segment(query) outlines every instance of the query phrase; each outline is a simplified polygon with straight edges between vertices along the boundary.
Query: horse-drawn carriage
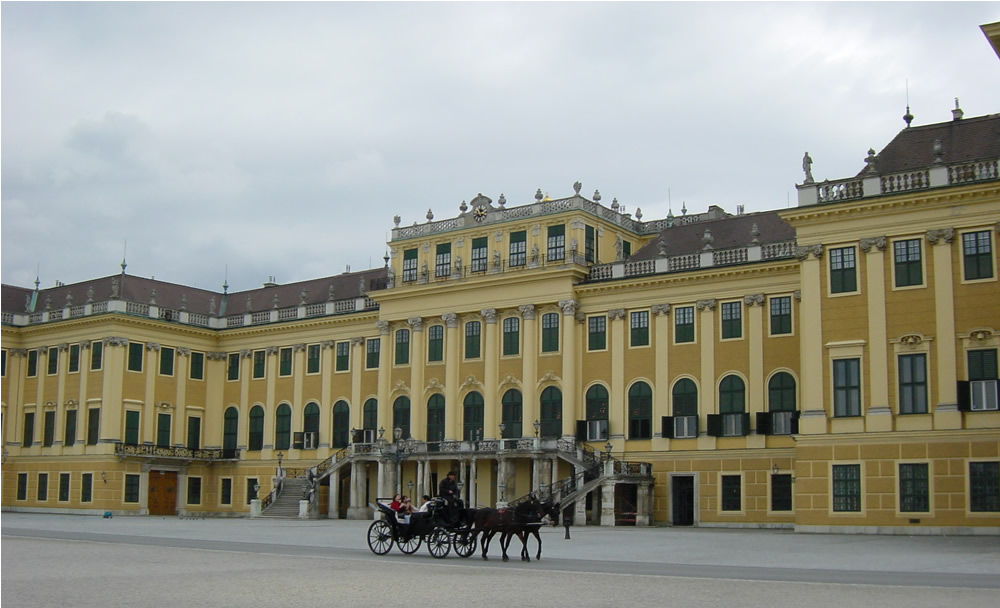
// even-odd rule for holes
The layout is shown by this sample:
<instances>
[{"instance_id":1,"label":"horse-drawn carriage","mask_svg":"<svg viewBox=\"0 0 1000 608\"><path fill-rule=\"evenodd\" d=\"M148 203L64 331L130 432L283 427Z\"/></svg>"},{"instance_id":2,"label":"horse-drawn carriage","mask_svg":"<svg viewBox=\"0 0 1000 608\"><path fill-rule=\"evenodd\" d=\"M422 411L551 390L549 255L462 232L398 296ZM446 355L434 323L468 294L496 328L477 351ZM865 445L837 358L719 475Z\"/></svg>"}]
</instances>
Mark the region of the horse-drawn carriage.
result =
<instances>
[{"instance_id":1,"label":"horse-drawn carriage","mask_svg":"<svg viewBox=\"0 0 1000 608\"><path fill-rule=\"evenodd\" d=\"M457 510L446 504L443 499L433 499L425 512L418 512L406 515L398 513L385 504L380 500L371 507L383 516L372 523L368 530L368 544L371 551L379 556L389 552L394 544L405 554L413 554L426 541L429 553L436 558L445 558L454 547L456 555L467 557L476 551L476 535L472 530L472 521L467 515L468 510Z\"/></svg>"}]
</instances>

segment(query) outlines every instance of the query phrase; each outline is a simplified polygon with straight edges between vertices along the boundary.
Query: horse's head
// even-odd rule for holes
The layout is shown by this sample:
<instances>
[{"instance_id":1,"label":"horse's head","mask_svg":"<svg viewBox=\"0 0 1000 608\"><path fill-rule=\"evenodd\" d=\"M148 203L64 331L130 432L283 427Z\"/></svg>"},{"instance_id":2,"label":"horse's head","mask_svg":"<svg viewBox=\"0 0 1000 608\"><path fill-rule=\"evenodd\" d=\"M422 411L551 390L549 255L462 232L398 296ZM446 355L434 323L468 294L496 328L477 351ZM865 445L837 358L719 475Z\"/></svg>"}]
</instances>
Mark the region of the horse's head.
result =
<instances>
[{"instance_id":1,"label":"horse's head","mask_svg":"<svg viewBox=\"0 0 1000 608\"><path fill-rule=\"evenodd\" d=\"M543 520L548 519L553 526L558 526L561 511L559 502L553 502L551 497L539 505L543 516Z\"/></svg>"}]
</instances>

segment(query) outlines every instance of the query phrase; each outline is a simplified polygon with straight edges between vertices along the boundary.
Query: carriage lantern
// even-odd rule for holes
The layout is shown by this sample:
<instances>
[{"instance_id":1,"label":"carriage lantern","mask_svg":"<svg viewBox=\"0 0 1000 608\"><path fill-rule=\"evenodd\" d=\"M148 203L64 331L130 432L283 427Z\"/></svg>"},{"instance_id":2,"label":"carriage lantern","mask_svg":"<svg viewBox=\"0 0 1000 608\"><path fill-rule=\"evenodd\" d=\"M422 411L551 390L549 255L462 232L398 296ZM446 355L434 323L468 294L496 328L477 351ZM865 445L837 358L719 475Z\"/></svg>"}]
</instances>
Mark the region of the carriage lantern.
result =
<instances>
[{"instance_id":1,"label":"carriage lantern","mask_svg":"<svg viewBox=\"0 0 1000 608\"><path fill-rule=\"evenodd\" d=\"M613 446L609 440L605 445L604 447L606 452L607 458L608 459L610 459Z\"/></svg>"},{"instance_id":2,"label":"carriage lantern","mask_svg":"<svg viewBox=\"0 0 1000 608\"><path fill-rule=\"evenodd\" d=\"M540 423L538 419L536 419L533 424L536 438L537 437L539 433L541 424Z\"/></svg>"}]
</instances>

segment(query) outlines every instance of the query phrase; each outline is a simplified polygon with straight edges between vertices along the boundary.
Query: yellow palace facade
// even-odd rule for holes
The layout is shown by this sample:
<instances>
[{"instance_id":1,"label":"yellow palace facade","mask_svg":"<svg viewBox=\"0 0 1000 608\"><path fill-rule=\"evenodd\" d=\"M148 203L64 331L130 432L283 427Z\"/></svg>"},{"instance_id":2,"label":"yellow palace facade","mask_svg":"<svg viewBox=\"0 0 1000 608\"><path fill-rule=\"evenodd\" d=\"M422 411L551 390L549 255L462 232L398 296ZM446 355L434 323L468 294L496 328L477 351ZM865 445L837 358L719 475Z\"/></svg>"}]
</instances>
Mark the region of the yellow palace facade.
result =
<instances>
[{"instance_id":1,"label":"yellow palace facade","mask_svg":"<svg viewBox=\"0 0 1000 608\"><path fill-rule=\"evenodd\" d=\"M2 366L3 510L40 512L371 518L370 501L394 493L429 495L449 470L457 470L466 502L491 506L534 492L556 496L576 524L786 527L804 531L999 533L1000 529L1000 412L997 408L997 352L1000 348L1000 288L997 249L1000 226L1000 114L965 119L957 109L952 122L906 128L853 178L815 183L807 162L797 208L735 215L720 208L649 221L581 192L514 205L479 194L450 218L403 225L397 216L384 268L238 292L211 292L122 273L45 290L3 285Z\"/></svg>"}]
</instances>

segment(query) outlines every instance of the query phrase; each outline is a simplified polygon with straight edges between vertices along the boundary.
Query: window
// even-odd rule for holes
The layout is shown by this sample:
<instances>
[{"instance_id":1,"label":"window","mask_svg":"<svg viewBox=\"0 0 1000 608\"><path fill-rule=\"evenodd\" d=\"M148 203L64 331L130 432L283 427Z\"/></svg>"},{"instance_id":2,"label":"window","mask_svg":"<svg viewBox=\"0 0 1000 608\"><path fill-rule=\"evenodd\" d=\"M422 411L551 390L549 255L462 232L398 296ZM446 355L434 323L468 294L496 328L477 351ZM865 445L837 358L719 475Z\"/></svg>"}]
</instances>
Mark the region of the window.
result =
<instances>
[{"instance_id":1,"label":"window","mask_svg":"<svg viewBox=\"0 0 1000 608\"><path fill-rule=\"evenodd\" d=\"M440 325L435 325L428 328L428 361L433 362L438 362L443 361L443 340L444 328Z\"/></svg>"},{"instance_id":2,"label":"window","mask_svg":"<svg viewBox=\"0 0 1000 608\"><path fill-rule=\"evenodd\" d=\"M921 239L909 239L893 242L895 285L897 287L915 286L923 284L921 257Z\"/></svg>"},{"instance_id":3,"label":"window","mask_svg":"<svg viewBox=\"0 0 1000 608\"><path fill-rule=\"evenodd\" d=\"M370 338L366 340L366 369L376 369L379 367L380 351L380 338Z\"/></svg>"},{"instance_id":4,"label":"window","mask_svg":"<svg viewBox=\"0 0 1000 608\"><path fill-rule=\"evenodd\" d=\"M199 477L189 477L187 479L187 504L192 505L201 505L201 485L202 479Z\"/></svg>"},{"instance_id":5,"label":"window","mask_svg":"<svg viewBox=\"0 0 1000 608\"><path fill-rule=\"evenodd\" d=\"M321 346L318 344L311 344L307 346L307 374L316 374L320 372L321 360Z\"/></svg>"},{"instance_id":6,"label":"window","mask_svg":"<svg viewBox=\"0 0 1000 608\"><path fill-rule=\"evenodd\" d=\"M139 503L139 497L140 475L136 474L125 474L124 495L123 501L126 503Z\"/></svg>"},{"instance_id":7,"label":"window","mask_svg":"<svg viewBox=\"0 0 1000 608\"><path fill-rule=\"evenodd\" d=\"M186 447L190 450L197 450L201 448L201 417L189 416L187 420L187 440Z\"/></svg>"},{"instance_id":8,"label":"window","mask_svg":"<svg viewBox=\"0 0 1000 608\"><path fill-rule=\"evenodd\" d=\"M33 349L27 352L27 377L37 377L37 371L38 351Z\"/></svg>"},{"instance_id":9,"label":"window","mask_svg":"<svg viewBox=\"0 0 1000 608\"><path fill-rule=\"evenodd\" d=\"M631 256L632 252L631 248L632 246L631 242L623 239L622 244L622 253L623 259L627 260Z\"/></svg>"},{"instance_id":10,"label":"window","mask_svg":"<svg viewBox=\"0 0 1000 608\"><path fill-rule=\"evenodd\" d=\"M16 499L19 501L26 501L27 499L28 473L18 473L17 480L17 492Z\"/></svg>"},{"instance_id":11,"label":"window","mask_svg":"<svg viewBox=\"0 0 1000 608\"><path fill-rule=\"evenodd\" d=\"M522 397L521 392L515 389L511 389L506 391L502 398L502 403L501 420L503 427L501 434L501 438L520 438L522 435Z\"/></svg>"},{"instance_id":12,"label":"window","mask_svg":"<svg viewBox=\"0 0 1000 608\"><path fill-rule=\"evenodd\" d=\"M143 368L144 346L142 343L130 342L128 346L128 356L127 367L128 371L138 372L142 372Z\"/></svg>"},{"instance_id":13,"label":"window","mask_svg":"<svg viewBox=\"0 0 1000 608\"><path fill-rule=\"evenodd\" d=\"M741 377L734 375L728 375L720 382L720 413L722 417L722 436L742 436L747 434L749 430L746 426L745 407L745 383Z\"/></svg>"},{"instance_id":14,"label":"window","mask_svg":"<svg viewBox=\"0 0 1000 608\"><path fill-rule=\"evenodd\" d=\"M223 449L225 457L235 457L238 443L239 412L236 407L230 406L225 410L224 417ZM260 413L260 439L262 444L263 418L263 410L258 406L256 406ZM253 410L251 410L251 421L253 414Z\"/></svg>"},{"instance_id":15,"label":"window","mask_svg":"<svg viewBox=\"0 0 1000 608\"><path fill-rule=\"evenodd\" d=\"M91 344L91 348L90 371L97 371L102 368L103 352L103 341L93 341Z\"/></svg>"},{"instance_id":16,"label":"window","mask_svg":"<svg viewBox=\"0 0 1000 608\"><path fill-rule=\"evenodd\" d=\"M517 355L519 352L519 319L515 317L509 317L504 319L502 324L503 342L502 354L506 356Z\"/></svg>"},{"instance_id":17,"label":"window","mask_svg":"<svg viewBox=\"0 0 1000 608\"><path fill-rule=\"evenodd\" d=\"M195 380L204 380L204 367L205 355L201 352L192 351L189 356L189 363L190 367L189 378Z\"/></svg>"},{"instance_id":18,"label":"window","mask_svg":"<svg viewBox=\"0 0 1000 608\"><path fill-rule=\"evenodd\" d=\"M316 402L311 402L306 405L303 415L303 430L304 434L303 443L303 449L318 449L320 425L320 411L319 406Z\"/></svg>"},{"instance_id":19,"label":"window","mask_svg":"<svg viewBox=\"0 0 1000 608\"><path fill-rule=\"evenodd\" d=\"M606 325L607 321L605 316L597 316L588 318L588 350L593 351L606 350Z\"/></svg>"},{"instance_id":20,"label":"window","mask_svg":"<svg viewBox=\"0 0 1000 608\"><path fill-rule=\"evenodd\" d=\"M63 445L67 447L75 445L75 441L77 422L77 410L67 410L65 414L65 424Z\"/></svg>"},{"instance_id":21,"label":"window","mask_svg":"<svg viewBox=\"0 0 1000 608\"><path fill-rule=\"evenodd\" d=\"M93 473L83 473L81 476L81 496L80 501L83 503L88 503L92 502L93 496Z\"/></svg>"},{"instance_id":22,"label":"window","mask_svg":"<svg viewBox=\"0 0 1000 608\"><path fill-rule=\"evenodd\" d=\"M255 350L253 354L252 379L261 379L265 377L266 373L266 351L262 350Z\"/></svg>"},{"instance_id":23,"label":"window","mask_svg":"<svg viewBox=\"0 0 1000 608\"><path fill-rule=\"evenodd\" d=\"M409 363L410 335L410 331L407 329L401 329L396 331L395 336L395 365L405 365Z\"/></svg>"},{"instance_id":24,"label":"window","mask_svg":"<svg viewBox=\"0 0 1000 608\"><path fill-rule=\"evenodd\" d=\"M792 333L791 296L782 296L780 297L774 297L770 299L770 335L776 335L788 334Z\"/></svg>"},{"instance_id":25,"label":"window","mask_svg":"<svg viewBox=\"0 0 1000 608\"><path fill-rule=\"evenodd\" d=\"M484 403L483 396L477 392L471 392L464 397L463 408L463 440L468 441L477 441L483 439L484 425Z\"/></svg>"},{"instance_id":26,"label":"window","mask_svg":"<svg viewBox=\"0 0 1000 608\"><path fill-rule=\"evenodd\" d=\"M228 355L227 368L227 380L232 381L239 380L240 360L240 353L231 353Z\"/></svg>"},{"instance_id":27,"label":"window","mask_svg":"<svg viewBox=\"0 0 1000 608\"><path fill-rule=\"evenodd\" d=\"M848 293L857 291L856 260L856 253L854 247L830 249L830 293Z\"/></svg>"},{"instance_id":28,"label":"window","mask_svg":"<svg viewBox=\"0 0 1000 608\"><path fill-rule=\"evenodd\" d=\"M350 438L350 419L349 406L346 401L338 400L333 407L333 443L332 447L337 448L342 448L347 446Z\"/></svg>"},{"instance_id":29,"label":"window","mask_svg":"<svg viewBox=\"0 0 1000 608\"><path fill-rule=\"evenodd\" d=\"M125 418L125 432L124 443L128 445L138 445L139 441L139 434L140 412L135 410L127 410Z\"/></svg>"},{"instance_id":30,"label":"window","mask_svg":"<svg viewBox=\"0 0 1000 608\"><path fill-rule=\"evenodd\" d=\"M100 408L88 408L88 418L87 423L88 427L87 432L87 445L96 445L99 443L100 425Z\"/></svg>"},{"instance_id":31,"label":"window","mask_svg":"<svg viewBox=\"0 0 1000 608\"><path fill-rule=\"evenodd\" d=\"M542 316L542 352L558 352L559 348L559 315L556 313L547 313Z\"/></svg>"},{"instance_id":32,"label":"window","mask_svg":"<svg viewBox=\"0 0 1000 608\"><path fill-rule=\"evenodd\" d=\"M899 413L904 414L920 414L928 412L927 400L926 354L911 354L898 356L899 378Z\"/></svg>"},{"instance_id":33,"label":"window","mask_svg":"<svg viewBox=\"0 0 1000 608\"><path fill-rule=\"evenodd\" d=\"M526 231L518 231L510 233L509 252L509 256L508 263L510 267L517 267L526 265Z\"/></svg>"},{"instance_id":34,"label":"window","mask_svg":"<svg viewBox=\"0 0 1000 608\"><path fill-rule=\"evenodd\" d=\"M593 263L597 258L597 250L595 234L595 228L591 226L585 226L585 263Z\"/></svg>"},{"instance_id":35,"label":"window","mask_svg":"<svg viewBox=\"0 0 1000 608\"><path fill-rule=\"evenodd\" d=\"M445 413L445 401L443 396L439 394L434 394L429 399L427 405L427 433L426 440L429 442L438 442L443 441L444 437Z\"/></svg>"},{"instance_id":36,"label":"window","mask_svg":"<svg viewBox=\"0 0 1000 608\"><path fill-rule=\"evenodd\" d=\"M792 511L792 474L771 474L771 511Z\"/></svg>"},{"instance_id":37,"label":"window","mask_svg":"<svg viewBox=\"0 0 1000 608\"><path fill-rule=\"evenodd\" d=\"M675 308L674 313L675 326L674 329L674 339L675 343L689 343L694 342L694 307L689 306Z\"/></svg>"},{"instance_id":38,"label":"window","mask_svg":"<svg viewBox=\"0 0 1000 608\"><path fill-rule=\"evenodd\" d=\"M246 499L247 504L250 504L252 500L257 499L258 495L259 478L247 478Z\"/></svg>"},{"instance_id":39,"label":"window","mask_svg":"<svg viewBox=\"0 0 1000 608\"><path fill-rule=\"evenodd\" d=\"M649 345L649 311L638 311L630 313L630 345L633 347Z\"/></svg>"},{"instance_id":40,"label":"window","mask_svg":"<svg viewBox=\"0 0 1000 608\"><path fill-rule=\"evenodd\" d=\"M54 445L55 418L56 412L53 410L44 412L43 425L43 447L50 447Z\"/></svg>"},{"instance_id":41,"label":"window","mask_svg":"<svg viewBox=\"0 0 1000 608\"><path fill-rule=\"evenodd\" d=\"M488 237L480 237L472 239L471 272L485 272L487 269L488 241Z\"/></svg>"},{"instance_id":42,"label":"window","mask_svg":"<svg viewBox=\"0 0 1000 608\"><path fill-rule=\"evenodd\" d=\"M665 429L668 433L667 437L680 438L693 438L698 436L698 402L697 387L691 379L683 378L675 383L672 393L673 409L673 426Z\"/></svg>"},{"instance_id":43,"label":"window","mask_svg":"<svg viewBox=\"0 0 1000 608\"><path fill-rule=\"evenodd\" d=\"M58 373L58 349L54 347L47 348L47 375L54 375Z\"/></svg>"},{"instance_id":44,"label":"window","mask_svg":"<svg viewBox=\"0 0 1000 608\"><path fill-rule=\"evenodd\" d=\"M652 435L652 391L648 384L639 381L629 389L628 398L628 411L629 439L650 439Z\"/></svg>"},{"instance_id":45,"label":"window","mask_svg":"<svg viewBox=\"0 0 1000 608\"><path fill-rule=\"evenodd\" d=\"M967 356L970 398L963 400L969 402L967 408L976 411L998 410L998 378L997 349L979 349L968 351Z\"/></svg>"},{"instance_id":46,"label":"window","mask_svg":"<svg viewBox=\"0 0 1000 608\"><path fill-rule=\"evenodd\" d=\"M253 451L257 451L263 449L264 425L264 410L262 406L257 405L250 409L249 418L249 425L248 450ZM235 407L230 409L235 411Z\"/></svg>"},{"instance_id":47,"label":"window","mask_svg":"<svg viewBox=\"0 0 1000 608\"><path fill-rule=\"evenodd\" d=\"M284 403L277 407L275 422L275 450L287 450L290 448L291 430L291 408L288 404Z\"/></svg>"},{"instance_id":48,"label":"window","mask_svg":"<svg viewBox=\"0 0 1000 608\"><path fill-rule=\"evenodd\" d=\"M291 376L293 368L293 349L290 347L284 347L279 350L279 376L284 377Z\"/></svg>"},{"instance_id":49,"label":"window","mask_svg":"<svg viewBox=\"0 0 1000 608\"><path fill-rule=\"evenodd\" d=\"M540 434L542 438L558 438L562 433L562 398L561 391L557 388L551 386L542 391L540 402Z\"/></svg>"},{"instance_id":50,"label":"window","mask_svg":"<svg viewBox=\"0 0 1000 608\"><path fill-rule=\"evenodd\" d=\"M24 421L22 443L22 447L31 447L33 440L34 413L30 412L24 413Z\"/></svg>"},{"instance_id":51,"label":"window","mask_svg":"<svg viewBox=\"0 0 1000 608\"><path fill-rule=\"evenodd\" d=\"M451 243L441 243L436 246L435 269L435 277L447 277L451 272Z\"/></svg>"},{"instance_id":52,"label":"window","mask_svg":"<svg viewBox=\"0 0 1000 608\"><path fill-rule=\"evenodd\" d=\"M366 400L363 406L363 418L362 422L363 430L372 432L372 440L374 440L374 434L378 424L378 404L376 399L372 398Z\"/></svg>"},{"instance_id":53,"label":"window","mask_svg":"<svg viewBox=\"0 0 1000 608\"><path fill-rule=\"evenodd\" d=\"M220 495L220 505L232 505L232 478L224 478L221 480Z\"/></svg>"},{"instance_id":54,"label":"window","mask_svg":"<svg viewBox=\"0 0 1000 608\"><path fill-rule=\"evenodd\" d=\"M834 417L841 417L857 416L861 415L860 406L860 360L856 358L833 360Z\"/></svg>"},{"instance_id":55,"label":"window","mask_svg":"<svg viewBox=\"0 0 1000 608\"><path fill-rule=\"evenodd\" d=\"M975 512L1000 512L1000 462L969 462L969 471L970 511Z\"/></svg>"},{"instance_id":56,"label":"window","mask_svg":"<svg viewBox=\"0 0 1000 608\"><path fill-rule=\"evenodd\" d=\"M174 360L175 352L173 348L167 347L160 347L160 369L159 371L160 375L169 376L174 376Z\"/></svg>"},{"instance_id":57,"label":"window","mask_svg":"<svg viewBox=\"0 0 1000 608\"><path fill-rule=\"evenodd\" d=\"M70 373L75 373L80 371L80 344L73 344L69 346L68 371Z\"/></svg>"},{"instance_id":58,"label":"window","mask_svg":"<svg viewBox=\"0 0 1000 608\"><path fill-rule=\"evenodd\" d=\"M410 401L408 397L402 396L394 400L393 409L393 433L396 428L401 429L402 433L401 438L410 438Z\"/></svg>"},{"instance_id":59,"label":"window","mask_svg":"<svg viewBox=\"0 0 1000 608\"><path fill-rule=\"evenodd\" d=\"M7 350L3 348L0 352L0 376L6 376L7 358Z\"/></svg>"},{"instance_id":60,"label":"window","mask_svg":"<svg viewBox=\"0 0 1000 608\"><path fill-rule=\"evenodd\" d=\"M47 501L48 483L48 473L39 473L37 477L38 483L37 489L37 493L36 497L39 502Z\"/></svg>"},{"instance_id":61,"label":"window","mask_svg":"<svg viewBox=\"0 0 1000 608\"><path fill-rule=\"evenodd\" d=\"M833 512L861 512L861 464L851 464L849 465L832 465Z\"/></svg>"},{"instance_id":62,"label":"window","mask_svg":"<svg viewBox=\"0 0 1000 608\"><path fill-rule=\"evenodd\" d=\"M925 512L929 511L928 463L899 463L899 508L901 512Z\"/></svg>"},{"instance_id":63,"label":"window","mask_svg":"<svg viewBox=\"0 0 1000 608\"><path fill-rule=\"evenodd\" d=\"M412 249L404 250L402 272L402 282L414 282L417 278L418 250L416 248Z\"/></svg>"},{"instance_id":64,"label":"window","mask_svg":"<svg viewBox=\"0 0 1000 608\"><path fill-rule=\"evenodd\" d=\"M547 261L553 261L563 260L565 257L565 225L561 225L548 226L547 233Z\"/></svg>"},{"instance_id":65,"label":"window","mask_svg":"<svg viewBox=\"0 0 1000 608\"><path fill-rule=\"evenodd\" d=\"M993 278L993 261L990 231L980 231L978 232L964 233L962 237L964 272L964 280L972 280Z\"/></svg>"},{"instance_id":66,"label":"window","mask_svg":"<svg viewBox=\"0 0 1000 608\"><path fill-rule=\"evenodd\" d=\"M740 302L723 302L721 305L721 335L722 339L733 339L742 337L742 310Z\"/></svg>"},{"instance_id":67,"label":"window","mask_svg":"<svg viewBox=\"0 0 1000 608\"><path fill-rule=\"evenodd\" d=\"M741 491L742 479L740 475L721 475L721 511L742 511L741 500Z\"/></svg>"},{"instance_id":68,"label":"window","mask_svg":"<svg viewBox=\"0 0 1000 608\"><path fill-rule=\"evenodd\" d=\"M349 368L350 354L350 343L345 341L336 343L336 352L335 371L347 371Z\"/></svg>"},{"instance_id":69,"label":"window","mask_svg":"<svg viewBox=\"0 0 1000 608\"><path fill-rule=\"evenodd\" d=\"M481 323L478 321L472 321L465 324L465 359L478 359L481 355Z\"/></svg>"},{"instance_id":70,"label":"window","mask_svg":"<svg viewBox=\"0 0 1000 608\"><path fill-rule=\"evenodd\" d=\"M171 414L161 413L157 415L156 447L170 447L171 427Z\"/></svg>"},{"instance_id":71,"label":"window","mask_svg":"<svg viewBox=\"0 0 1000 608\"><path fill-rule=\"evenodd\" d=\"M778 372L772 376L768 382L768 406L770 421L770 425L766 433L762 431L760 422L757 430L758 434L786 435L797 433L795 412L796 408L796 387L794 378L788 372Z\"/></svg>"},{"instance_id":72,"label":"window","mask_svg":"<svg viewBox=\"0 0 1000 608\"><path fill-rule=\"evenodd\" d=\"M587 390L586 397L586 432L584 436L577 438L581 440L594 441L607 440L609 431L609 397L607 389L601 385L594 385Z\"/></svg>"},{"instance_id":73,"label":"window","mask_svg":"<svg viewBox=\"0 0 1000 608\"><path fill-rule=\"evenodd\" d=\"M70 473L59 473L58 502L68 502L70 499Z\"/></svg>"}]
</instances>

